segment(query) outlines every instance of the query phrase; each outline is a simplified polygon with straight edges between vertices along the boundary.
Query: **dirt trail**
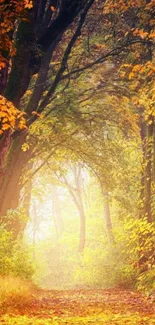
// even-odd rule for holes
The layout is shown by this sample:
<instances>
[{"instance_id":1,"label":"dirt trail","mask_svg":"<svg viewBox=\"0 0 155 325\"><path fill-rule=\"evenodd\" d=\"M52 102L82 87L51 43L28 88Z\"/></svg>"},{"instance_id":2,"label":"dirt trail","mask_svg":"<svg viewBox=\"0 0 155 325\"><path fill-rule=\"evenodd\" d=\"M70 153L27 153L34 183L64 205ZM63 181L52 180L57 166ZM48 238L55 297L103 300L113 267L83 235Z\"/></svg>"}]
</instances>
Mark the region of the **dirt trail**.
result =
<instances>
[{"instance_id":1,"label":"dirt trail","mask_svg":"<svg viewBox=\"0 0 155 325\"><path fill-rule=\"evenodd\" d=\"M47 325L54 324L52 325L67 324L88 324L92 325L97 324L107 324L105 325L116 324L140 325L142 324L151 325L155 324L155 304L149 299L148 299L143 295L139 293L126 290L114 289L110 289L108 290L84 290L62 291L39 291L34 294L34 301L28 306L24 306L21 308L15 308L9 312L5 310L1 311L2 314L0 320L0 324L14 325L15 324L31 325L31 324Z\"/></svg>"}]
</instances>

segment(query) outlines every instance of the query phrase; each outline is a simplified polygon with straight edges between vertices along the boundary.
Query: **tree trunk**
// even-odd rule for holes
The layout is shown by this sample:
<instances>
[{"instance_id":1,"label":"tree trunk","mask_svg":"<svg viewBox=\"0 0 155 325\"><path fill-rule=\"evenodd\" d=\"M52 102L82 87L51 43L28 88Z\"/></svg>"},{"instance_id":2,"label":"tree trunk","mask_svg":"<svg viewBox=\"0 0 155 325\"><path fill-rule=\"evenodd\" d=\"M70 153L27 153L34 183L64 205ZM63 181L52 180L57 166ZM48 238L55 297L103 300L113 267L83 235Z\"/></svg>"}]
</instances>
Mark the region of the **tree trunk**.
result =
<instances>
[{"instance_id":1,"label":"tree trunk","mask_svg":"<svg viewBox=\"0 0 155 325\"><path fill-rule=\"evenodd\" d=\"M108 234L111 234L112 229L112 225L110 211L109 201L109 197L108 193L105 193L104 196L104 214L106 227Z\"/></svg>"},{"instance_id":2,"label":"tree trunk","mask_svg":"<svg viewBox=\"0 0 155 325\"><path fill-rule=\"evenodd\" d=\"M142 166L141 187L141 198L140 196L142 206L141 213L140 215L148 217L147 218L148 222L152 222L152 210L151 206L152 194L152 185L154 172L153 171L153 149L154 151L153 144L153 139L154 125L153 118L151 115L149 119L152 123L148 125L147 126L145 121L141 118L140 117L140 122L139 124L140 128L140 132L142 144Z\"/></svg>"},{"instance_id":3,"label":"tree trunk","mask_svg":"<svg viewBox=\"0 0 155 325\"><path fill-rule=\"evenodd\" d=\"M59 238L61 235L63 231L64 227L62 218L61 209L60 201L59 196L57 191L57 187L54 185L52 187L52 198L53 212L55 219L55 224L57 236Z\"/></svg>"},{"instance_id":4,"label":"tree trunk","mask_svg":"<svg viewBox=\"0 0 155 325\"><path fill-rule=\"evenodd\" d=\"M6 157L10 147L12 140L11 136L12 134L11 130L7 130L2 136L0 140L0 177L2 177L4 173L5 161Z\"/></svg>"},{"instance_id":5,"label":"tree trunk","mask_svg":"<svg viewBox=\"0 0 155 325\"><path fill-rule=\"evenodd\" d=\"M32 50L35 46L35 43L34 38L35 40L34 31L34 23L32 15L30 15L28 21L29 22L22 21L19 25L17 32L16 39L16 54L13 59L12 62L12 67L7 86L4 93L5 96L8 100L13 102L16 107L19 107L21 99L28 87L31 77L32 72L29 66L29 62L32 54Z\"/></svg>"},{"instance_id":6,"label":"tree trunk","mask_svg":"<svg viewBox=\"0 0 155 325\"><path fill-rule=\"evenodd\" d=\"M6 219L2 217L7 215L7 210L13 210L17 208L20 202L20 193L22 186L21 182L21 178L23 171L23 169L26 165L30 157L30 152L23 152L21 148L22 145L25 141L25 134L22 135L13 140L11 147L8 154L5 172L3 176L1 181L0 198L0 214L2 218L2 222ZM16 237L22 228L23 229L24 225L26 221L22 220L22 215L21 218L16 217L9 220L7 226L8 230L13 230Z\"/></svg>"},{"instance_id":7,"label":"tree trunk","mask_svg":"<svg viewBox=\"0 0 155 325\"><path fill-rule=\"evenodd\" d=\"M75 182L75 187L72 187L72 185L68 183L67 179L64 177L63 177L65 185L66 185L68 189L74 203L79 213L80 221L79 241L79 252L82 253L85 247L86 231L86 217L85 213L84 208L82 197L82 192L81 183L82 185L81 178L81 166L79 165L73 167L73 171Z\"/></svg>"},{"instance_id":8,"label":"tree trunk","mask_svg":"<svg viewBox=\"0 0 155 325\"><path fill-rule=\"evenodd\" d=\"M110 212L109 197L109 195L107 191L100 180L101 179L98 179L100 184L102 194L103 198L104 206L104 217L105 221L106 229L108 233L111 237L112 225L112 224Z\"/></svg>"},{"instance_id":9,"label":"tree trunk","mask_svg":"<svg viewBox=\"0 0 155 325\"><path fill-rule=\"evenodd\" d=\"M73 190L69 184L67 182L66 186L67 185L69 192L72 198L74 203L78 210L80 219L80 224L79 241L79 252L82 253L84 249L85 245L86 231L86 218L84 210L84 208L80 191L77 188L76 193L77 193L76 196Z\"/></svg>"},{"instance_id":10,"label":"tree trunk","mask_svg":"<svg viewBox=\"0 0 155 325\"><path fill-rule=\"evenodd\" d=\"M145 205L145 214L147 217L148 222L152 222L152 211L151 207L152 191L152 153L153 135L153 122L152 120L152 124L148 125L147 141L146 152L146 162L145 160L146 165L145 172Z\"/></svg>"},{"instance_id":11,"label":"tree trunk","mask_svg":"<svg viewBox=\"0 0 155 325\"><path fill-rule=\"evenodd\" d=\"M153 171L152 175L153 183L153 187L155 190L155 119L154 119L153 134Z\"/></svg>"},{"instance_id":12,"label":"tree trunk","mask_svg":"<svg viewBox=\"0 0 155 325\"><path fill-rule=\"evenodd\" d=\"M105 224L107 232L108 235L111 242L113 243L115 242L113 233L112 232L112 224L110 211L109 196L108 192L104 190L102 185L101 184L101 189L103 197L104 205L104 214Z\"/></svg>"},{"instance_id":13,"label":"tree trunk","mask_svg":"<svg viewBox=\"0 0 155 325\"><path fill-rule=\"evenodd\" d=\"M140 126L142 145L143 160L142 163L143 164L141 184L142 184L141 197L142 205L143 207L141 215L147 217L147 221L151 223L152 223L153 219L152 212L152 205L151 207L152 195L153 195L152 191L154 179L154 139L153 141L154 133L154 119L151 115L149 120L153 122L152 123L148 125L147 125L144 120ZM143 249L139 253L140 257L139 258L139 268L141 273L142 273L148 270L149 259L151 255L152 257L153 252L152 252L148 254L150 256L145 256L143 253ZM145 235L143 235L139 240L139 245L143 248L146 240ZM147 238L149 235L148 233Z\"/></svg>"},{"instance_id":14,"label":"tree trunk","mask_svg":"<svg viewBox=\"0 0 155 325\"><path fill-rule=\"evenodd\" d=\"M152 174L152 193L153 191L152 198L152 216L154 222L155 220L155 202L154 204L155 200L155 117L154 119L153 135L153 159Z\"/></svg>"},{"instance_id":15,"label":"tree trunk","mask_svg":"<svg viewBox=\"0 0 155 325\"><path fill-rule=\"evenodd\" d=\"M82 253L85 247L86 230L86 218L84 210L83 204L82 201L78 208L80 219L80 229L79 244L79 252Z\"/></svg>"},{"instance_id":16,"label":"tree trunk","mask_svg":"<svg viewBox=\"0 0 155 325\"><path fill-rule=\"evenodd\" d=\"M145 167L146 151L146 125L145 121L144 121L142 116L140 115L139 125L140 129L141 142L142 152L142 164L141 181L141 185L140 202L140 219L144 214L144 207L145 189L145 170L144 165Z\"/></svg>"},{"instance_id":17,"label":"tree trunk","mask_svg":"<svg viewBox=\"0 0 155 325\"><path fill-rule=\"evenodd\" d=\"M32 179L30 179L25 186L24 191L23 200L23 204L24 212L26 219L24 224L23 222L23 229L20 229L24 231L25 229L28 221L29 219L30 214L31 198L32 183ZM32 168L32 164L29 164L28 162L28 166L26 169L26 173L29 169L27 168L29 167Z\"/></svg>"}]
</instances>

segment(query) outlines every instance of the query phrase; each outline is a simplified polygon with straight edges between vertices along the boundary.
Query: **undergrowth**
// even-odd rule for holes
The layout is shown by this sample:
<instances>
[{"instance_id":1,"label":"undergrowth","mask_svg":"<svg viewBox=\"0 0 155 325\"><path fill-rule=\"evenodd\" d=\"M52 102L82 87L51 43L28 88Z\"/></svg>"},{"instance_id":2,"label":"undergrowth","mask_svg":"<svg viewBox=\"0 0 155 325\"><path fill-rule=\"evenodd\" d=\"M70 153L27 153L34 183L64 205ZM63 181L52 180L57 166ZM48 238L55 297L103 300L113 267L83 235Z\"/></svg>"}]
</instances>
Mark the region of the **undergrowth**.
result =
<instances>
[{"instance_id":1,"label":"undergrowth","mask_svg":"<svg viewBox=\"0 0 155 325\"><path fill-rule=\"evenodd\" d=\"M28 305L32 303L33 299L33 289L34 291L33 285L29 282L25 280L22 279L9 276L3 277L1 275L0 280L0 307L4 307L6 308L7 306L12 307L20 307Z\"/></svg>"}]
</instances>

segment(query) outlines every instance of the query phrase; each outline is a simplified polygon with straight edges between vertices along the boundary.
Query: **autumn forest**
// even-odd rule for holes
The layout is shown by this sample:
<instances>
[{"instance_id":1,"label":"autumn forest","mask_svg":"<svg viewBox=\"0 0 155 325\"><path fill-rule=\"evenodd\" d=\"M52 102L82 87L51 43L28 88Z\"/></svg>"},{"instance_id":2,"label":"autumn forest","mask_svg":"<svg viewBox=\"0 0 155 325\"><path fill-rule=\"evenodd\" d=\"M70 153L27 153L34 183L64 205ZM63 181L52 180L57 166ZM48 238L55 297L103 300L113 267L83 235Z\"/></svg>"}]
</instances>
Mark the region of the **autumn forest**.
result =
<instances>
[{"instance_id":1,"label":"autumn forest","mask_svg":"<svg viewBox=\"0 0 155 325\"><path fill-rule=\"evenodd\" d=\"M154 253L155 223L155 0L0 0L0 324L9 325L58 325L63 324L154 325L155 281L155 257Z\"/></svg>"}]
</instances>

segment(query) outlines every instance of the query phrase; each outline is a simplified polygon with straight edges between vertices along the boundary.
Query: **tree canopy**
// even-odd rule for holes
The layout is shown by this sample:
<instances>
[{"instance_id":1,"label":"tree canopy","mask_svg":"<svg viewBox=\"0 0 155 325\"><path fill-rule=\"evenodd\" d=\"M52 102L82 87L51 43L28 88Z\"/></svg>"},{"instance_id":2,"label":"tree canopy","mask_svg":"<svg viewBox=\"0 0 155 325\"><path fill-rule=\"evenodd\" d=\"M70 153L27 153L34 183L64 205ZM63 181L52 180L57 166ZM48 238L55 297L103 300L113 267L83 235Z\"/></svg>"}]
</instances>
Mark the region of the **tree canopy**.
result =
<instances>
[{"instance_id":1,"label":"tree canopy","mask_svg":"<svg viewBox=\"0 0 155 325\"><path fill-rule=\"evenodd\" d=\"M99 0L10 0L1 0L0 81L0 245L0 275L32 279L34 276L34 282L45 288L97 287L102 288L113 286L135 287L149 294L154 290L154 232L155 210L155 116L154 97L155 81L154 77L155 13L155 2L142 0L121 1Z\"/></svg>"}]
</instances>

